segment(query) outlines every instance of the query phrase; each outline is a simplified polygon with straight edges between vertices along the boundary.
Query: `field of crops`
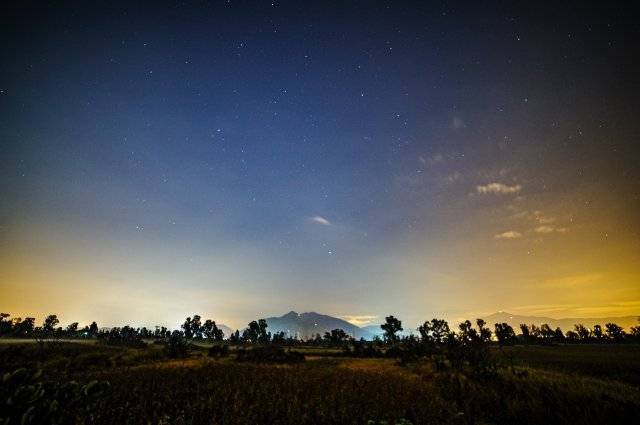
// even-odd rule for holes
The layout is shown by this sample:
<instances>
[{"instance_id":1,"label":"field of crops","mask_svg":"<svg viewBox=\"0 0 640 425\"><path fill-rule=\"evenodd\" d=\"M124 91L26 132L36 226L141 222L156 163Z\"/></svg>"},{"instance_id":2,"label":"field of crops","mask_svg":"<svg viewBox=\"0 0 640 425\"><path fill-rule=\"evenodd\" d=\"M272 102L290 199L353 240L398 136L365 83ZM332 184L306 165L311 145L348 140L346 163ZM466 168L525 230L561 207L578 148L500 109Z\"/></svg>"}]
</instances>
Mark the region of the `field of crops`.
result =
<instances>
[{"instance_id":1,"label":"field of crops","mask_svg":"<svg viewBox=\"0 0 640 425\"><path fill-rule=\"evenodd\" d=\"M85 344L63 343L43 348L33 344L4 344L0 346L0 367L5 374L24 366L29 372L41 368L45 373L38 379L59 382L77 381L82 384L107 381L110 385L86 406L69 408L68 416L81 423L238 424L389 423L436 424L447 423L627 423L640 416L640 389L638 385L640 359L638 346L589 346L509 347L514 366L502 367L489 377L474 377L459 371L441 370L428 360L401 365L394 359L376 358L364 359L341 357L338 351L303 349L307 360L294 364L260 364L236 361L233 348L229 357L213 359L203 350L194 349L186 359L167 359L157 345L136 349ZM3 382L2 397L7 398L8 386Z\"/></svg>"}]
</instances>

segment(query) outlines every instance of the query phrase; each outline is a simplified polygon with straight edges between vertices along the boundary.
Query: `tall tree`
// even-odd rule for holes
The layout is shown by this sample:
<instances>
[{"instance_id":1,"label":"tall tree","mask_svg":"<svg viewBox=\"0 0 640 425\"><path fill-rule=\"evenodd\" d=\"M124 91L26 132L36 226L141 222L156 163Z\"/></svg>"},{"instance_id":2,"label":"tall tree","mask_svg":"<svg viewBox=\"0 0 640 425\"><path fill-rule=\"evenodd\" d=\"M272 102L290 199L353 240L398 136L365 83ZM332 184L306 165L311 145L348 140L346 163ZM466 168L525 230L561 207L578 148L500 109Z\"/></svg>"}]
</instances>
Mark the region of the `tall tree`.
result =
<instances>
[{"instance_id":1,"label":"tall tree","mask_svg":"<svg viewBox=\"0 0 640 425\"><path fill-rule=\"evenodd\" d=\"M52 315L47 316L44 321L42 327L43 331L48 334L53 333L55 329L59 322L59 320L55 314L50 314Z\"/></svg>"},{"instance_id":2,"label":"tall tree","mask_svg":"<svg viewBox=\"0 0 640 425\"><path fill-rule=\"evenodd\" d=\"M495 323L495 334L499 344L502 345L510 345L516 342L516 338L515 333L513 329L509 324L505 323Z\"/></svg>"},{"instance_id":3,"label":"tall tree","mask_svg":"<svg viewBox=\"0 0 640 425\"><path fill-rule=\"evenodd\" d=\"M448 334L450 333L449 325L445 320L441 320L434 318L430 321L427 321L417 329L419 332L423 341L438 344L438 345L444 343Z\"/></svg>"},{"instance_id":4,"label":"tall tree","mask_svg":"<svg viewBox=\"0 0 640 425\"><path fill-rule=\"evenodd\" d=\"M400 320L391 315L385 318L385 323L380 326L384 333L384 338L387 343L392 344L396 343L399 339L397 333L403 330L402 324Z\"/></svg>"},{"instance_id":5,"label":"tall tree","mask_svg":"<svg viewBox=\"0 0 640 425\"><path fill-rule=\"evenodd\" d=\"M614 323L608 323L605 325L607 337L615 342L619 342L624 339L625 333L622 327Z\"/></svg>"}]
</instances>

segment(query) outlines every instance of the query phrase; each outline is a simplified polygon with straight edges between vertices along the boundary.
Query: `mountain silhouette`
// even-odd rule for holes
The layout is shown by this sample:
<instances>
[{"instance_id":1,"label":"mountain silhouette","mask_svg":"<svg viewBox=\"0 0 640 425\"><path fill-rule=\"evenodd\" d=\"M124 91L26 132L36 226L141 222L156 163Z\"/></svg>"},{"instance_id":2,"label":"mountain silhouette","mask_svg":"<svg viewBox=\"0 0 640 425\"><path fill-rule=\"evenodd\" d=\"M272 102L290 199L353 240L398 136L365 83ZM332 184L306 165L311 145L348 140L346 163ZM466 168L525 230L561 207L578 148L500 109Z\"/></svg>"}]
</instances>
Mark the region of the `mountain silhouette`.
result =
<instances>
[{"instance_id":1,"label":"mountain silhouette","mask_svg":"<svg viewBox=\"0 0 640 425\"><path fill-rule=\"evenodd\" d=\"M270 317L266 318L269 332L274 333L279 332L283 332L288 336L303 338L309 338L313 337L317 334L324 335L325 332L329 332L334 329L341 329L351 336L357 339L363 338L368 339L372 339L375 335L368 331L339 318L312 312L299 313L291 311L279 317Z\"/></svg>"}]
</instances>

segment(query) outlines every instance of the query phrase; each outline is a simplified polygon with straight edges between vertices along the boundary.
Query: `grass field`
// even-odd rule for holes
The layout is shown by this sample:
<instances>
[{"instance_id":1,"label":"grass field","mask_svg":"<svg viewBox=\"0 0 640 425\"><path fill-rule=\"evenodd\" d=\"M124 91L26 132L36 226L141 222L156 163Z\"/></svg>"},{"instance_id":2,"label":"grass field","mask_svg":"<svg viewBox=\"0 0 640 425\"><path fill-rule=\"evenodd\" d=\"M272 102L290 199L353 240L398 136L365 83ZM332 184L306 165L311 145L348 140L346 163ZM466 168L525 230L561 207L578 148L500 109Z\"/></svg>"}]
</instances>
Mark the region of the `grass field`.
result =
<instances>
[{"instance_id":1,"label":"grass field","mask_svg":"<svg viewBox=\"0 0 640 425\"><path fill-rule=\"evenodd\" d=\"M146 348L136 349L64 342L41 350L36 344L5 343L0 348L0 369L4 374L21 367L44 370L44 379L59 382L75 381L85 383L95 380L107 381L111 384L90 407L71 414L79 423L248 424L381 423L448 424L467 423L633 423L640 415L640 347L631 345L585 346L535 346L509 347L506 352L513 355L513 367L500 368L492 377L475 378L463 372L451 370L437 370L431 361L425 360L402 366L394 359L361 359L342 357L338 350L303 347L307 361L294 365L238 363L232 351L229 357L216 360L207 356L204 350L194 350L187 359L165 359L161 347L150 345ZM504 361L503 353L496 349L494 354Z\"/></svg>"}]
</instances>

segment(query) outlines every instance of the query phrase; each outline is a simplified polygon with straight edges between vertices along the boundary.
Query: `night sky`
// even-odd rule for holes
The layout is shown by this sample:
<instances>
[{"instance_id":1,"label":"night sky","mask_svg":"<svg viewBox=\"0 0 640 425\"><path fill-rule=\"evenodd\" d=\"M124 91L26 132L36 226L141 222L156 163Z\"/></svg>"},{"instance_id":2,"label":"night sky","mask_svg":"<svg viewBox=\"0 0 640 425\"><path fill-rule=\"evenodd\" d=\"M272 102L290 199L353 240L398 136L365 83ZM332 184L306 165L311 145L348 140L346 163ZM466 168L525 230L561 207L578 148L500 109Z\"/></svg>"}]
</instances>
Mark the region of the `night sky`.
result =
<instances>
[{"instance_id":1,"label":"night sky","mask_svg":"<svg viewBox=\"0 0 640 425\"><path fill-rule=\"evenodd\" d=\"M640 314L640 116L638 111L640 30L630 10L575 4L458 3L352 2L136 2L57 2L3 2L0 20L0 310L22 317L57 313L63 322L97 320L100 325L174 325L193 312L237 328L255 318L295 311L317 311L364 324L394 313L411 326L432 317L465 318L502 310L555 317L588 317Z\"/></svg>"}]
</instances>

